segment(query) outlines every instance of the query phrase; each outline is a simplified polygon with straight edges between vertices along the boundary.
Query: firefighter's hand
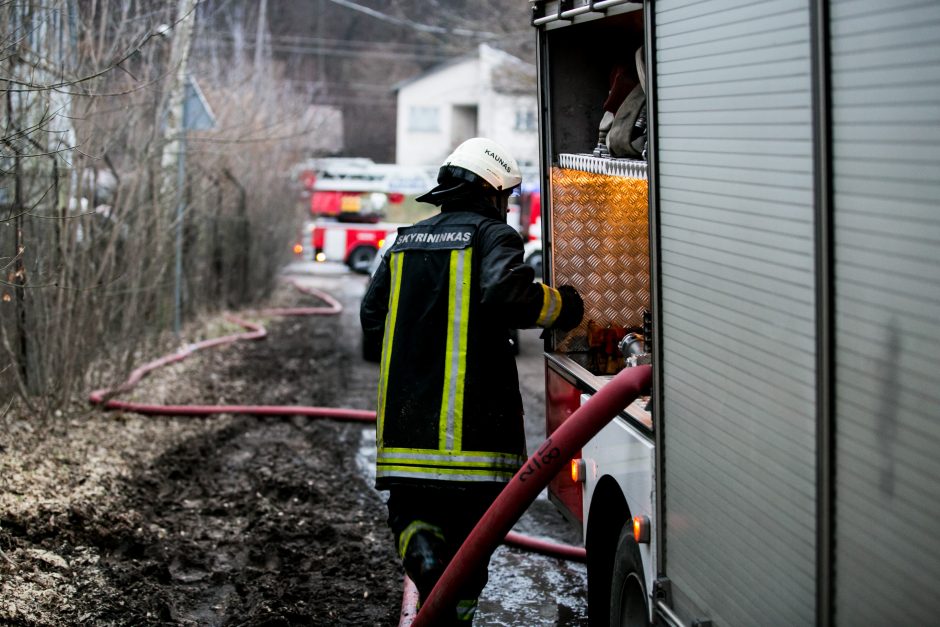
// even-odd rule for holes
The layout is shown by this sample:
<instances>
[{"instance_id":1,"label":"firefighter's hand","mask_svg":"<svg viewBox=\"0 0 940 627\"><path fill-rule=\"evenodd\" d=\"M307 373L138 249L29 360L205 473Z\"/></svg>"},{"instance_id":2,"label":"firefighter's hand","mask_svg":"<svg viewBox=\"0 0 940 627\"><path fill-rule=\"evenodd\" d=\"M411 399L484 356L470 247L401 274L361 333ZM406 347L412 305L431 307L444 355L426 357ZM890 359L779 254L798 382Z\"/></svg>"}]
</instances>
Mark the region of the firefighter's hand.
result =
<instances>
[{"instance_id":1,"label":"firefighter's hand","mask_svg":"<svg viewBox=\"0 0 940 627\"><path fill-rule=\"evenodd\" d=\"M583 301L576 289L572 286L568 285L562 285L557 288L562 300L562 304L560 313L553 326L554 328L566 331L570 330L578 326L583 318L584 310Z\"/></svg>"}]
</instances>

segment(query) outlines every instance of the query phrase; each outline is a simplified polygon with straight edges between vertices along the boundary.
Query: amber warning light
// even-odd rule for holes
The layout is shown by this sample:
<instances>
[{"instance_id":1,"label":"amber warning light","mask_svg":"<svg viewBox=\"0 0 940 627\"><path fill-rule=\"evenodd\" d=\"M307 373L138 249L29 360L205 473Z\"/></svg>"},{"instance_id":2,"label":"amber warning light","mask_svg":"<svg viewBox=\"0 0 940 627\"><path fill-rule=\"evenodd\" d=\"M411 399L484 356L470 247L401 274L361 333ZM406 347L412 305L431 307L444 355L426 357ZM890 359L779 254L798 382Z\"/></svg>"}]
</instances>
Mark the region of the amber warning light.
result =
<instances>
[{"instance_id":1,"label":"amber warning light","mask_svg":"<svg viewBox=\"0 0 940 627\"><path fill-rule=\"evenodd\" d=\"M648 517L643 515L638 515L633 518L633 534L635 542L639 544L645 544L650 542L650 522Z\"/></svg>"},{"instance_id":2,"label":"amber warning light","mask_svg":"<svg viewBox=\"0 0 940 627\"><path fill-rule=\"evenodd\" d=\"M294 245L293 249L294 253L300 255L303 251L303 246L298 243Z\"/></svg>"},{"instance_id":3,"label":"amber warning light","mask_svg":"<svg viewBox=\"0 0 940 627\"><path fill-rule=\"evenodd\" d=\"M570 475L573 482L578 483L586 481L586 465L583 459L576 458L571 460L570 469Z\"/></svg>"}]
</instances>

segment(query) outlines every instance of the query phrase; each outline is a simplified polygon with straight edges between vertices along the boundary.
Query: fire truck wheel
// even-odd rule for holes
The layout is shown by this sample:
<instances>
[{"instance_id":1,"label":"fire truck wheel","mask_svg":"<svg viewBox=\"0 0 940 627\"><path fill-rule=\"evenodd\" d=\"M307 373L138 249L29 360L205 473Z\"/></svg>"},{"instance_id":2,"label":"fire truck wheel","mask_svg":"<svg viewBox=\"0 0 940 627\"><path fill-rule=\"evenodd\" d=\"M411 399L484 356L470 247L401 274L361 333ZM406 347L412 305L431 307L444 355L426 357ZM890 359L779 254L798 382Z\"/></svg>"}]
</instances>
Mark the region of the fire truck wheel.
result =
<instances>
[{"instance_id":1,"label":"fire truck wheel","mask_svg":"<svg viewBox=\"0 0 940 627\"><path fill-rule=\"evenodd\" d=\"M619 535L612 573L610 596L610 610L609 625L619 627L647 627L649 623L644 580L639 552L633 537L631 525L625 525Z\"/></svg>"},{"instance_id":2,"label":"fire truck wheel","mask_svg":"<svg viewBox=\"0 0 940 627\"><path fill-rule=\"evenodd\" d=\"M358 246L350 253L347 260L347 264L350 269L355 272L364 274L368 272L369 267L376 253L375 249L368 246Z\"/></svg>"}]
</instances>

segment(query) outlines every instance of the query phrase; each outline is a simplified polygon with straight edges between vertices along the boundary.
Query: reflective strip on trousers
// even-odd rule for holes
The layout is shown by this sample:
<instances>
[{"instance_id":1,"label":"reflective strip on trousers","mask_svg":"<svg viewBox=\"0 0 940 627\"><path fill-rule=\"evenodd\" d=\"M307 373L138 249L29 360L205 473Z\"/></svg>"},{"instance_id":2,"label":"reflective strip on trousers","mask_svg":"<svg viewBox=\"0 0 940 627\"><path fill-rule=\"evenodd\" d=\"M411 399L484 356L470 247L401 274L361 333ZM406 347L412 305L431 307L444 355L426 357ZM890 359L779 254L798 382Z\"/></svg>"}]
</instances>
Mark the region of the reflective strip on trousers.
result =
<instances>
[{"instance_id":1,"label":"reflective strip on trousers","mask_svg":"<svg viewBox=\"0 0 940 627\"><path fill-rule=\"evenodd\" d=\"M478 606L478 601L475 599L471 600L459 600L456 607L457 620L460 622L469 622L473 619Z\"/></svg>"},{"instance_id":2,"label":"reflective strip on trousers","mask_svg":"<svg viewBox=\"0 0 940 627\"><path fill-rule=\"evenodd\" d=\"M443 541L445 540L442 529L435 525L419 520L415 520L406 527L401 533L398 540L398 550L400 558L404 560L412 537L416 533L422 531L428 532Z\"/></svg>"}]
</instances>

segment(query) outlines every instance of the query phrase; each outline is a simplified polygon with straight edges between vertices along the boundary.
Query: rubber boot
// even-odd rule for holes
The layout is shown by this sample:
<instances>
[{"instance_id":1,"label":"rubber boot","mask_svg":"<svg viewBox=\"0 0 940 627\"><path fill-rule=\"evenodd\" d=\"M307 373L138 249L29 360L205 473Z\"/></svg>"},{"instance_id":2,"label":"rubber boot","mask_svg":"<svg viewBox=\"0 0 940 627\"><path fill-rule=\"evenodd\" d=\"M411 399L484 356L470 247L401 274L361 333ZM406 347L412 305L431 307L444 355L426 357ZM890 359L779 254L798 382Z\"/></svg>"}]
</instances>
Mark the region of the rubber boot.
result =
<instances>
[{"instance_id":1,"label":"rubber boot","mask_svg":"<svg viewBox=\"0 0 940 627\"><path fill-rule=\"evenodd\" d=\"M429 595L437 581L443 573L446 563L443 556L445 549L445 544L440 538L430 532L418 531L409 540L403 563L404 568L409 577L415 583L422 601Z\"/></svg>"}]
</instances>

